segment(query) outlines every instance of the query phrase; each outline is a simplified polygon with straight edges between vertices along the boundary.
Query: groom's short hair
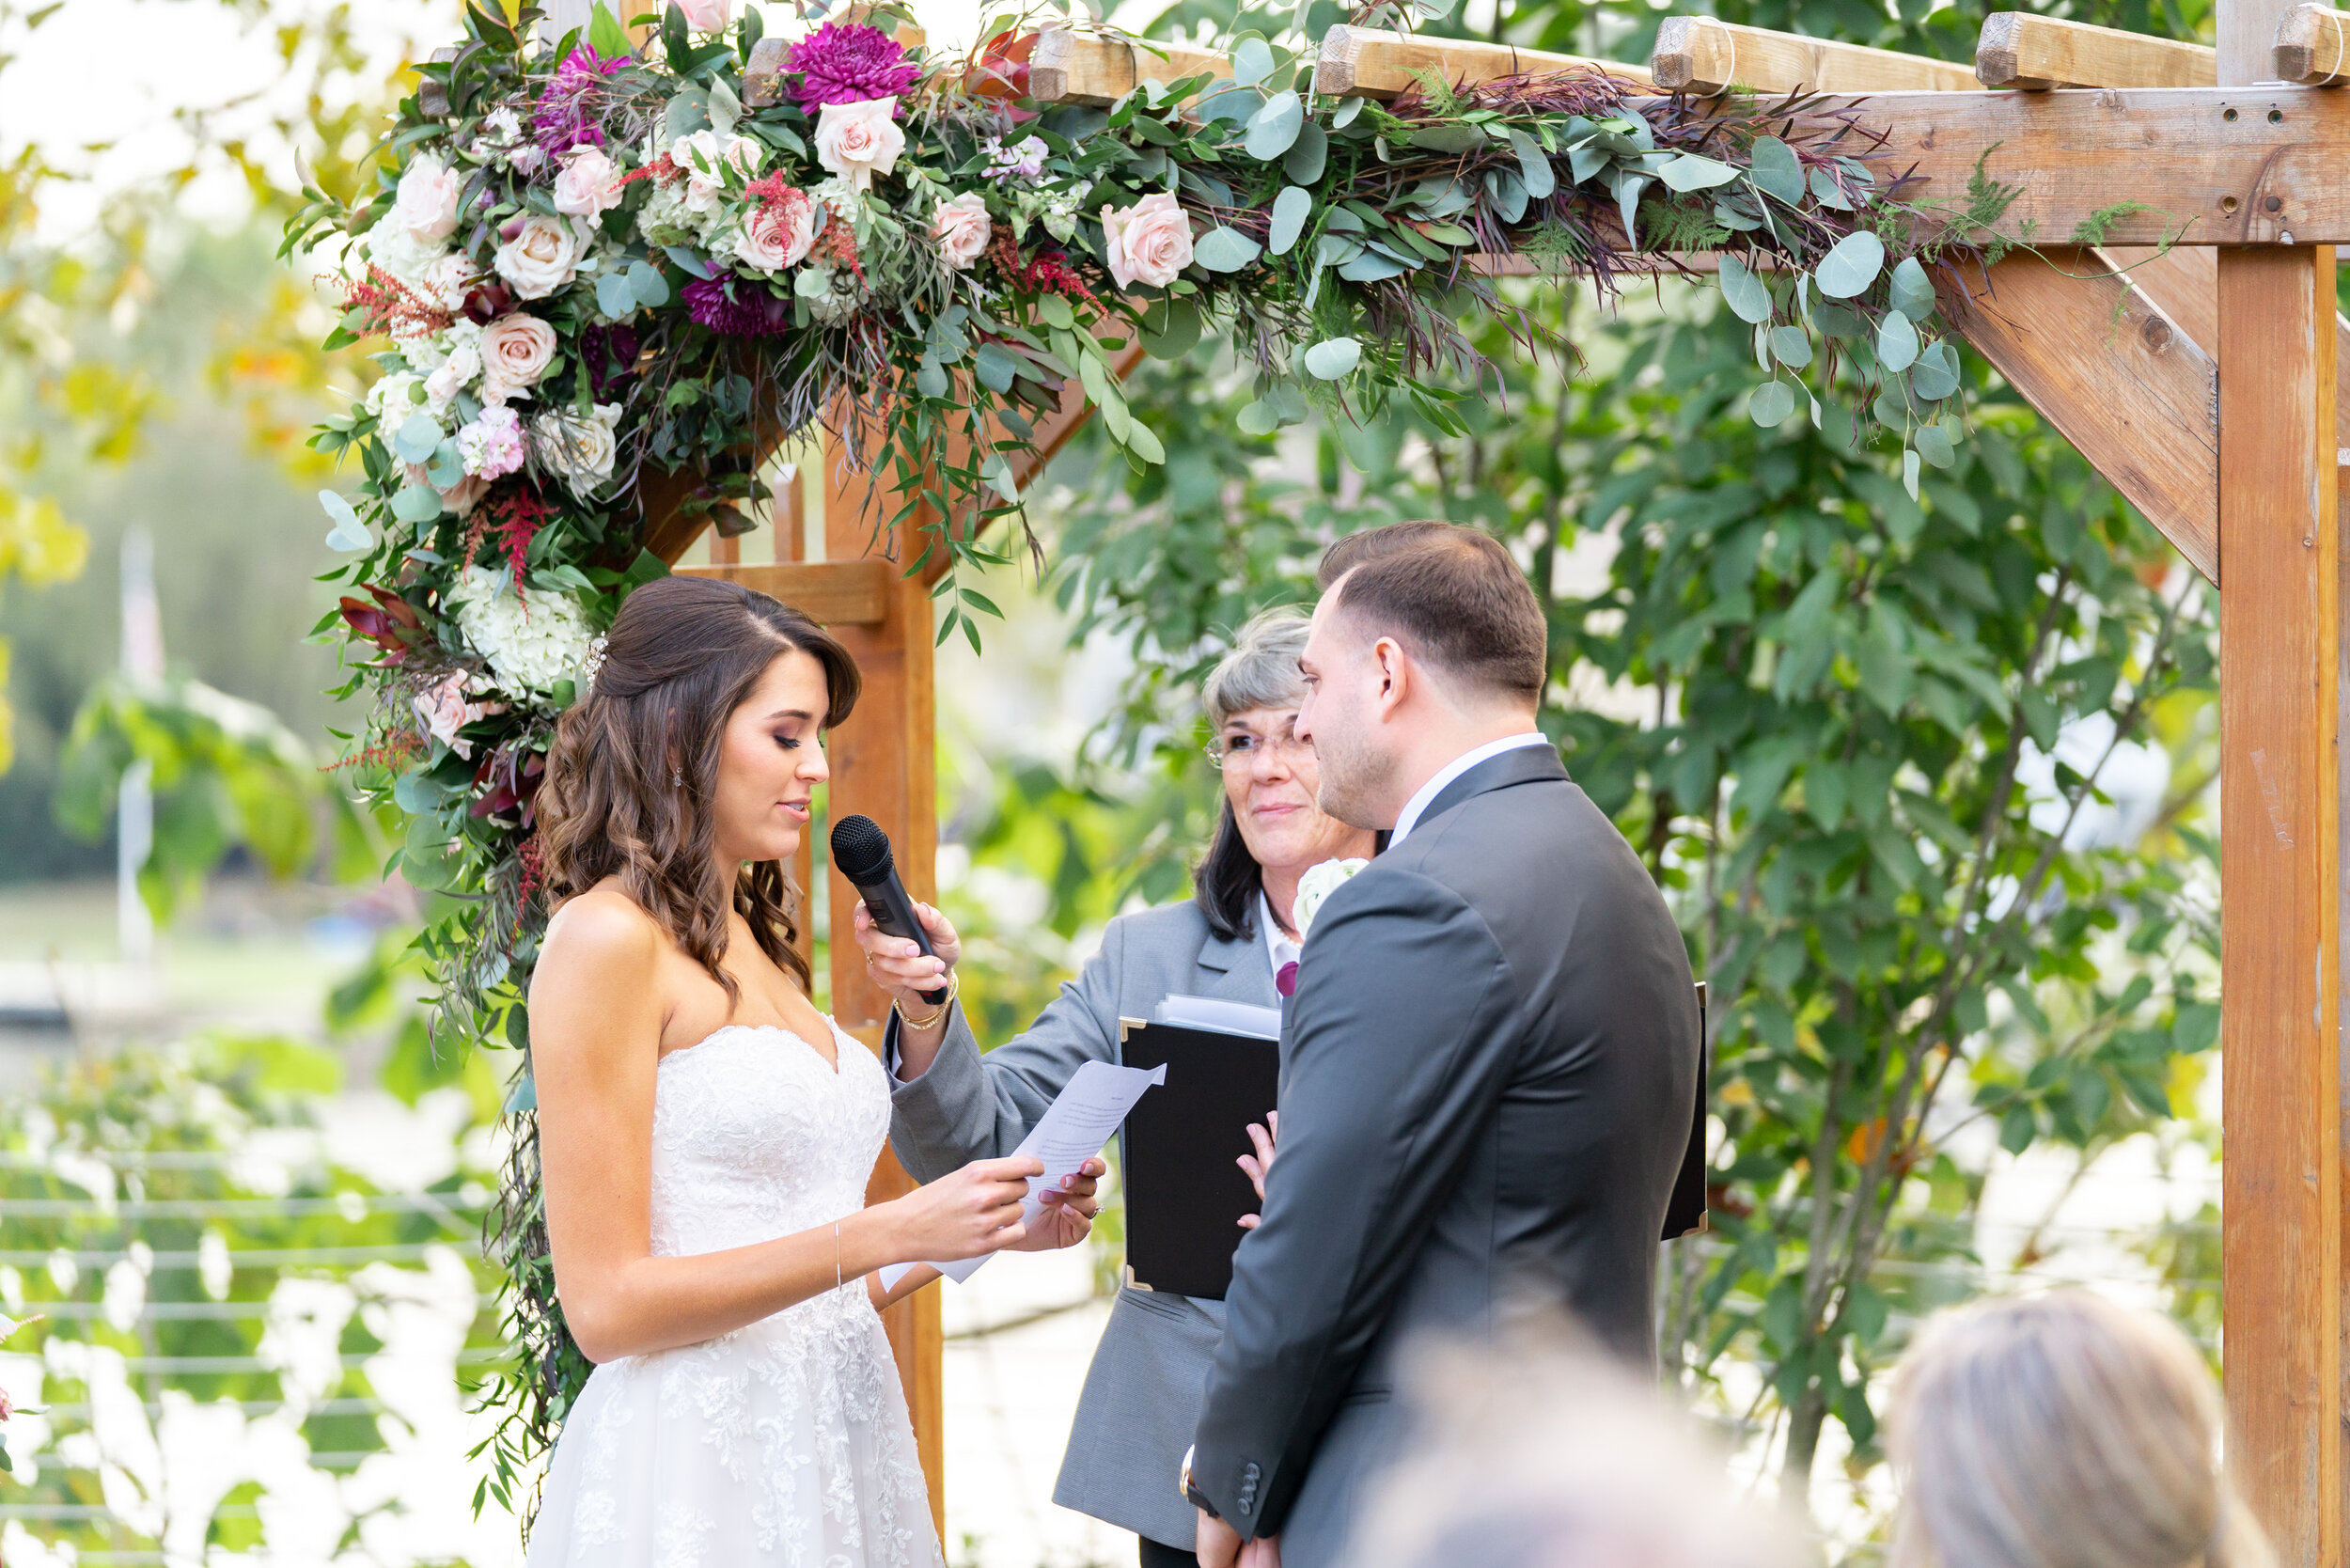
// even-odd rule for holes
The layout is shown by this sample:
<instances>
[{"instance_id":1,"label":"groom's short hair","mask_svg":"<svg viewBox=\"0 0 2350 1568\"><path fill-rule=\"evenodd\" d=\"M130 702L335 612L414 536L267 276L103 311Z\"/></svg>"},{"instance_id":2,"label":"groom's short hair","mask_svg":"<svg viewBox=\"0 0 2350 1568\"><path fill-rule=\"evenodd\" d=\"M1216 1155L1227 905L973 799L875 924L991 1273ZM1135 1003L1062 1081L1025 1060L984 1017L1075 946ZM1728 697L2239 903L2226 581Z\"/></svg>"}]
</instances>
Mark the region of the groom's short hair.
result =
<instances>
[{"instance_id":1,"label":"groom's short hair","mask_svg":"<svg viewBox=\"0 0 2350 1568\"><path fill-rule=\"evenodd\" d=\"M1342 538L1324 550L1317 578L1325 593L1340 583L1339 611L1375 635L1397 635L1415 653L1447 674L1483 690L1538 701L1547 681L1547 624L1525 574L1501 542L1477 529L1437 521L1413 521L1370 529Z\"/></svg>"}]
</instances>

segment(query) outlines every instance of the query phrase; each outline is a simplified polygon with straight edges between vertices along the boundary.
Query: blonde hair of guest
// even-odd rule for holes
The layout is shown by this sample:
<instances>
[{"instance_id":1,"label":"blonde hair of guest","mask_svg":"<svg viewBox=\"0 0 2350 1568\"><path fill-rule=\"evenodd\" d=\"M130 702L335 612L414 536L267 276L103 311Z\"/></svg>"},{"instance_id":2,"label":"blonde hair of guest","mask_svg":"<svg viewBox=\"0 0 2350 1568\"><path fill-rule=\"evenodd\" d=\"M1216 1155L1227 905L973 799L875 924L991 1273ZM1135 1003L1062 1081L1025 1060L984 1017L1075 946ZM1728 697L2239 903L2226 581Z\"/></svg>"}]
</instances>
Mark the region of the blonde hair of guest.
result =
<instances>
[{"instance_id":1,"label":"blonde hair of guest","mask_svg":"<svg viewBox=\"0 0 2350 1568\"><path fill-rule=\"evenodd\" d=\"M1932 1325L1897 1372L1888 1425L1889 1448L1904 1487L1890 1568L2275 1568L2268 1542L2228 1480L2220 1453L2224 1414L2215 1380L2193 1344L2169 1321L2082 1291L2064 1291L1960 1309Z\"/></svg>"}]
</instances>

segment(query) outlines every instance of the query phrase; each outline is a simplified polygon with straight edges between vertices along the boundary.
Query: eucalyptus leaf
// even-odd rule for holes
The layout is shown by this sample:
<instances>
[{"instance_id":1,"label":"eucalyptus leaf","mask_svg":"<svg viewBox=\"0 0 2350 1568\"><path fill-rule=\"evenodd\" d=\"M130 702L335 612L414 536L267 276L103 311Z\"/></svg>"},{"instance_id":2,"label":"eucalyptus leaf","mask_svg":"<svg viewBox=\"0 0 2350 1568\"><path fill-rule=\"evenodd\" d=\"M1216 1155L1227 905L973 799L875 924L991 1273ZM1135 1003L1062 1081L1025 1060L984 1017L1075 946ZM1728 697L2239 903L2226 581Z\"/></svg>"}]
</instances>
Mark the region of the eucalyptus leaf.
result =
<instances>
[{"instance_id":1,"label":"eucalyptus leaf","mask_svg":"<svg viewBox=\"0 0 2350 1568\"><path fill-rule=\"evenodd\" d=\"M1850 339L1863 337L1866 326L1857 313L1846 306L1823 302L1810 312L1813 324L1823 335L1830 337Z\"/></svg>"},{"instance_id":2,"label":"eucalyptus leaf","mask_svg":"<svg viewBox=\"0 0 2350 1568\"><path fill-rule=\"evenodd\" d=\"M1317 267L1336 265L1342 266L1366 253L1366 246L1358 240L1347 234L1326 231L1318 239L1316 246L1316 263Z\"/></svg>"},{"instance_id":3,"label":"eucalyptus leaf","mask_svg":"<svg viewBox=\"0 0 2350 1568\"><path fill-rule=\"evenodd\" d=\"M425 463L445 436L442 428L427 414L419 412L409 416L395 433L392 443L394 450L404 462L415 463Z\"/></svg>"},{"instance_id":4,"label":"eucalyptus leaf","mask_svg":"<svg viewBox=\"0 0 2350 1568\"><path fill-rule=\"evenodd\" d=\"M1839 211L1853 211L1853 205L1841 189L1831 171L1823 166L1815 166L1810 171L1809 183L1813 197L1821 206Z\"/></svg>"},{"instance_id":5,"label":"eucalyptus leaf","mask_svg":"<svg viewBox=\"0 0 2350 1568\"><path fill-rule=\"evenodd\" d=\"M1756 388L1749 400L1749 416L1757 425L1766 428L1776 428L1792 415L1795 405L1794 388L1786 383L1772 379Z\"/></svg>"},{"instance_id":6,"label":"eucalyptus leaf","mask_svg":"<svg viewBox=\"0 0 2350 1568\"><path fill-rule=\"evenodd\" d=\"M1354 282L1375 282L1397 276L1409 270L1404 264L1386 256L1367 250L1338 268L1340 277Z\"/></svg>"},{"instance_id":7,"label":"eucalyptus leaf","mask_svg":"<svg viewBox=\"0 0 2350 1568\"><path fill-rule=\"evenodd\" d=\"M595 285L595 295L598 311L603 316L616 321L626 317L634 309L636 302L628 274L624 272L605 272L598 275Z\"/></svg>"},{"instance_id":8,"label":"eucalyptus leaf","mask_svg":"<svg viewBox=\"0 0 2350 1568\"><path fill-rule=\"evenodd\" d=\"M1882 368L1889 373L1897 374L1910 368L1919 358L1919 341L1914 324L1903 311L1888 310L1879 324L1875 345L1877 356Z\"/></svg>"},{"instance_id":9,"label":"eucalyptus leaf","mask_svg":"<svg viewBox=\"0 0 2350 1568\"><path fill-rule=\"evenodd\" d=\"M1800 206L1807 192L1808 184L1800 161L1785 142L1774 135L1756 138L1749 150L1749 178L1756 187L1791 207Z\"/></svg>"},{"instance_id":10,"label":"eucalyptus leaf","mask_svg":"<svg viewBox=\"0 0 2350 1568\"><path fill-rule=\"evenodd\" d=\"M1937 342L1920 353L1909 375L1910 389L1914 397L1924 401L1938 401L1950 396L1957 390L1958 381L1954 355L1948 342Z\"/></svg>"},{"instance_id":11,"label":"eucalyptus leaf","mask_svg":"<svg viewBox=\"0 0 2350 1568\"><path fill-rule=\"evenodd\" d=\"M1719 260L1717 281L1726 302L1734 314L1748 323L1759 323L1768 320L1774 309L1768 289L1737 257L1725 254Z\"/></svg>"},{"instance_id":12,"label":"eucalyptus leaf","mask_svg":"<svg viewBox=\"0 0 2350 1568\"><path fill-rule=\"evenodd\" d=\"M1261 37L1252 37L1243 40L1233 52L1231 57L1233 82L1242 87L1255 86L1271 75L1276 68L1276 60L1270 45Z\"/></svg>"},{"instance_id":13,"label":"eucalyptus leaf","mask_svg":"<svg viewBox=\"0 0 2350 1568\"><path fill-rule=\"evenodd\" d=\"M1928 424L1919 427L1914 434L1914 445L1920 458L1927 463L1940 469L1952 467L1955 456L1953 444L1948 432L1938 424Z\"/></svg>"},{"instance_id":14,"label":"eucalyptus leaf","mask_svg":"<svg viewBox=\"0 0 2350 1568\"><path fill-rule=\"evenodd\" d=\"M1809 365L1813 357L1813 350L1809 337L1800 326L1781 325L1771 330L1771 347L1774 357L1781 364L1799 370Z\"/></svg>"},{"instance_id":15,"label":"eucalyptus leaf","mask_svg":"<svg viewBox=\"0 0 2350 1568\"><path fill-rule=\"evenodd\" d=\"M426 477L428 483L440 490L452 490L460 484L464 475L462 460L454 438L442 441L432 453L426 465Z\"/></svg>"},{"instance_id":16,"label":"eucalyptus leaf","mask_svg":"<svg viewBox=\"0 0 2350 1568\"><path fill-rule=\"evenodd\" d=\"M1647 175L1625 172L1620 175L1616 193L1621 219L1627 239L1637 250L1639 244L1636 224L1638 200L1650 179Z\"/></svg>"},{"instance_id":17,"label":"eucalyptus leaf","mask_svg":"<svg viewBox=\"0 0 2350 1568\"><path fill-rule=\"evenodd\" d=\"M1885 255L1883 243L1872 232L1863 229L1851 232L1836 244L1813 270L1814 280L1822 294L1837 299L1848 299L1863 293L1876 278L1882 269Z\"/></svg>"},{"instance_id":18,"label":"eucalyptus leaf","mask_svg":"<svg viewBox=\"0 0 2350 1568\"><path fill-rule=\"evenodd\" d=\"M951 389L951 380L934 353L925 353L917 368L916 383L917 390L922 396L932 398L946 398Z\"/></svg>"},{"instance_id":19,"label":"eucalyptus leaf","mask_svg":"<svg viewBox=\"0 0 2350 1568\"><path fill-rule=\"evenodd\" d=\"M1903 259L1892 271L1889 280L1890 301L1893 306L1915 322L1929 319L1936 307L1936 299L1930 278L1918 259L1913 257Z\"/></svg>"},{"instance_id":20,"label":"eucalyptus leaf","mask_svg":"<svg viewBox=\"0 0 2350 1568\"><path fill-rule=\"evenodd\" d=\"M1257 243L1228 226L1220 226L1198 239L1194 247L1194 260L1211 272L1227 273L1236 272L1255 262L1262 250Z\"/></svg>"},{"instance_id":21,"label":"eucalyptus leaf","mask_svg":"<svg viewBox=\"0 0 2350 1568\"><path fill-rule=\"evenodd\" d=\"M982 469L982 477L1006 504L1017 504L1020 499L1019 488L1006 454L999 452L991 456Z\"/></svg>"},{"instance_id":22,"label":"eucalyptus leaf","mask_svg":"<svg viewBox=\"0 0 2350 1568\"><path fill-rule=\"evenodd\" d=\"M1265 392L1264 399L1274 409L1280 424L1285 426L1303 423L1309 417L1311 410L1301 387L1288 381L1277 381Z\"/></svg>"},{"instance_id":23,"label":"eucalyptus leaf","mask_svg":"<svg viewBox=\"0 0 2350 1568\"><path fill-rule=\"evenodd\" d=\"M1920 454L1915 447L1905 448L1903 455L1904 485L1912 502L1919 498Z\"/></svg>"},{"instance_id":24,"label":"eucalyptus leaf","mask_svg":"<svg viewBox=\"0 0 2350 1568\"><path fill-rule=\"evenodd\" d=\"M981 384L999 394L1009 393L1017 375L1017 360L998 344L984 342L978 346L974 353L974 372Z\"/></svg>"},{"instance_id":25,"label":"eucalyptus leaf","mask_svg":"<svg viewBox=\"0 0 2350 1568\"><path fill-rule=\"evenodd\" d=\"M1284 155L1296 142L1305 119L1304 105L1294 90L1284 90L1273 95L1249 119L1244 144L1249 155L1265 163Z\"/></svg>"},{"instance_id":26,"label":"eucalyptus leaf","mask_svg":"<svg viewBox=\"0 0 2350 1568\"><path fill-rule=\"evenodd\" d=\"M1731 165L1694 154L1684 153L1673 157L1661 168L1660 177L1667 187L1678 193L1707 189L1727 183L1737 177L1738 171Z\"/></svg>"},{"instance_id":27,"label":"eucalyptus leaf","mask_svg":"<svg viewBox=\"0 0 2350 1568\"><path fill-rule=\"evenodd\" d=\"M1509 133L1510 142L1518 158L1526 193L1530 198L1540 199L1552 196L1556 187L1555 174L1548 156L1532 134L1513 127Z\"/></svg>"},{"instance_id":28,"label":"eucalyptus leaf","mask_svg":"<svg viewBox=\"0 0 2350 1568\"><path fill-rule=\"evenodd\" d=\"M1482 182L1495 210L1506 222L1513 225L1522 221L1528 204L1528 193L1521 174L1505 169L1496 169L1485 172Z\"/></svg>"},{"instance_id":29,"label":"eucalyptus leaf","mask_svg":"<svg viewBox=\"0 0 2350 1568\"><path fill-rule=\"evenodd\" d=\"M444 504L439 494L429 485L412 484L400 489L392 501L391 510L395 517L401 521L420 525L436 521L444 510Z\"/></svg>"},{"instance_id":30,"label":"eucalyptus leaf","mask_svg":"<svg viewBox=\"0 0 2350 1568\"><path fill-rule=\"evenodd\" d=\"M650 307L657 308L668 303L671 295L668 285L659 270L647 261L638 260L631 263L626 272L631 292L637 303Z\"/></svg>"},{"instance_id":31,"label":"eucalyptus leaf","mask_svg":"<svg viewBox=\"0 0 2350 1568\"><path fill-rule=\"evenodd\" d=\"M1322 179L1325 167L1328 137L1320 125L1308 118L1301 125L1295 141L1282 159L1284 173L1291 181L1299 185L1312 185Z\"/></svg>"},{"instance_id":32,"label":"eucalyptus leaf","mask_svg":"<svg viewBox=\"0 0 2350 1568\"><path fill-rule=\"evenodd\" d=\"M1344 130L1358 117L1367 100L1357 97L1351 97L1342 101L1331 118L1331 130L1336 131Z\"/></svg>"},{"instance_id":33,"label":"eucalyptus leaf","mask_svg":"<svg viewBox=\"0 0 2350 1568\"><path fill-rule=\"evenodd\" d=\"M1266 247L1274 256L1284 256L1292 248L1311 214L1313 203L1310 193L1297 185L1287 185L1277 196L1272 207L1270 231Z\"/></svg>"},{"instance_id":34,"label":"eucalyptus leaf","mask_svg":"<svg viewBox=\"0 0 2350 1568\"><path fill-rule=\"evenodd\" d=\"M1456 154L1471 151L1480 147L1486 140L1481 127L1466 124L1436 124L1413 131L1408 139L1412 148L1442 154Z\"/></svg>"},{"instance_id":35,"label":"eucalyptus leaf","mask_svg":"<svg viewBox=\"0 0 2350 1568\"><path fill-rule=\"evenodd\" d=\"M1142 346L1151 356L1165 360L1179 359L1198 343L1202 329L1202 314L1197 301L1187 298L1170 298L1153 303L1143 315Z\"/></svg>"},{"instance_id":36,"label":"eucalyptus leaf","mask_svg":"<svg viewBox=\"0 0 2350 1568\"><path fill-rule=\"evenodd\" d=\"M340 552L362 552L372 547L373 540L354 510L344 496L332 489L321 489L318 494L321 504L333 524L325 541L328 548Z\"/></svg>"},{"instance_id":37,"label":"eucalyptus leaf","mask_svg":"<svg viewBox=\"0 0 2350 1568\"><path fill-rule=\"evenodd\" d=\"M1278 415L1270 403L1259 399L1244 406L1235 417L1235 425L1243 433L1254 436L1269 435L1280 427Z\"/></svg>"},{"instance_id":38,"label":"eucalyptus leaf","mask_svg":"<svg viewBox=\"0 0 2350 1568\"><path fill-rule=\"evenodd\" d=\"M1324 340L1313 345L1305 351L1304 365L1309 373L1322 380L1338 380L1355 368L1361 357L1361 344L1350 336Z\"/></svg>"}]
</instances>

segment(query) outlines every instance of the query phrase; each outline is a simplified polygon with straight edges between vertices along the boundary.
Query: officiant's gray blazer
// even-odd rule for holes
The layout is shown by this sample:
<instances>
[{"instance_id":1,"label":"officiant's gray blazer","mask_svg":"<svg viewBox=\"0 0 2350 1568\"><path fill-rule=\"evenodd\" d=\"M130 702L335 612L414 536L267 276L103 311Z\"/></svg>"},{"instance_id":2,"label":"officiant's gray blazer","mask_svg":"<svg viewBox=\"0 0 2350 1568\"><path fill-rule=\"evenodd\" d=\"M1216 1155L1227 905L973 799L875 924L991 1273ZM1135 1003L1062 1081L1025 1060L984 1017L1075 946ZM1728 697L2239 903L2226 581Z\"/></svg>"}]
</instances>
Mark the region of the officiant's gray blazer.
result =
<instances>
[{"instance_id":1,"label":"officiant's gray blazer","mask_svg":"<svg viewBox=\"0 0 2350 1568\"><path fill-rule=\"evenodd\" d=\"M1278 1002L1263 937L1227 940L1214 935L1196 904L1186 902L1118 917L1104 931L1100 950L1026 1032L982 1055L959 1006L951 1012L945 1044L928 1072L910 1084L893 1084L892 1146L908 1171L927 1183L977 1159L1009 1155L1079 1067L1088 1060L1120 1061L1119 1018L1146 1017L1169 993L1211 996L1271 1007ZM1223 1327L1223 1302L1129 1289L1120 1292L1087 1377L1054 1496L1056 1502L1181 1549L1195 1544L1196 1513L1179 1492L1179 1464L1196 1425L1210 1363ZM894 1014L885 1059L897 1059Z\"/></svg>"},{"instance_id":2,"label":"officiant's gray blazer","mask_svg":"<svg viewBox=\"0 0 2350 1568\"><path fill-rule=\"evenodd\" d=\"M1645 866L1545 746L1509 750L1472 768L1440 792L1410 833L1327 899L1313 920L1282 1040L1280 1137L1261 1224L1241 1242L1194 1457L1194 1482L1246 1538L1279 1533L1284 1568L1337 1565L1372 1475L1396 1450L1403 1415L1391 1401L1399 1349L1419 1332L1486 1333L1521 1300L1569 1311L1622 1356L1653 1363L1653 1293L1661 1223L1689 1135L1700 1046L1697 1000L1683 938Z\"/></svg>"}]
</instances>

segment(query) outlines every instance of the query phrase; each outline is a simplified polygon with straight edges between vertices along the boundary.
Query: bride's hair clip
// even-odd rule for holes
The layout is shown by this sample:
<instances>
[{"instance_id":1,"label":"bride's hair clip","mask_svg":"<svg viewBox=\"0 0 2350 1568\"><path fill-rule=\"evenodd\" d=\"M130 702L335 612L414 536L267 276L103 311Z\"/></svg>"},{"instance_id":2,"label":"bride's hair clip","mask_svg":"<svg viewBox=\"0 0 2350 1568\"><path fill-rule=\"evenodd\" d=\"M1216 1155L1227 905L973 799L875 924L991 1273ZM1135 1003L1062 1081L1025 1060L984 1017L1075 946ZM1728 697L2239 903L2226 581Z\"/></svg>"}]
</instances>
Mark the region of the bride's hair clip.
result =
<instances>
[{"instance_id":1,"label":"bride's hair clip","mask_svg":"<svg viewBox=\"0 0 2350 1568\"><path fill-rule=\"evenodd\" d=\"M591 639L582 665L584 680L584 692L592 690L597 676L605 659L608 646L608 635L599 635Z\"/></svg>"}]
</instances>

